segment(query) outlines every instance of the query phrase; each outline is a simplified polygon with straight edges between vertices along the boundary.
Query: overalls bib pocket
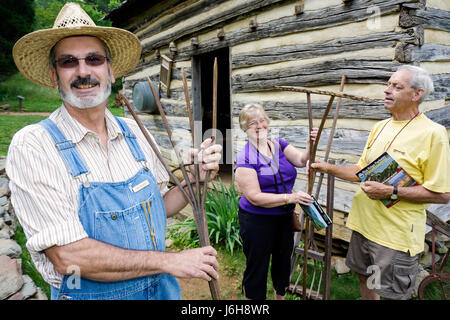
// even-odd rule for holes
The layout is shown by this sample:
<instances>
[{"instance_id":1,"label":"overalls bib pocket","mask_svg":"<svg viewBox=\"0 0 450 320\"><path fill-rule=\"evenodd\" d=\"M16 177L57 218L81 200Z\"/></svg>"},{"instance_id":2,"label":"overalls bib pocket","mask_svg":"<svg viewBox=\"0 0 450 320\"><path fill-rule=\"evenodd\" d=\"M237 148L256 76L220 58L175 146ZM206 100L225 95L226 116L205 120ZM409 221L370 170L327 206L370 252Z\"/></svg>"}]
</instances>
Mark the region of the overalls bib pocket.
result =
<instances>
[{"instance_id":1,"label":"overalls bib pocket","mask_svg":"<svg viewBox=\"0 0 450 320\"><path fill-rule=\"evenodd\" d=\"M152 243L151 236L151 232L147 223L144 211L141 204L136 204L135 206L121 211L99 211L95 212L95 216L94 239L125 249L142 250L155 250ZM146 241L142 241L142 239L146 239Z\"/></svg>"}]
</instances>

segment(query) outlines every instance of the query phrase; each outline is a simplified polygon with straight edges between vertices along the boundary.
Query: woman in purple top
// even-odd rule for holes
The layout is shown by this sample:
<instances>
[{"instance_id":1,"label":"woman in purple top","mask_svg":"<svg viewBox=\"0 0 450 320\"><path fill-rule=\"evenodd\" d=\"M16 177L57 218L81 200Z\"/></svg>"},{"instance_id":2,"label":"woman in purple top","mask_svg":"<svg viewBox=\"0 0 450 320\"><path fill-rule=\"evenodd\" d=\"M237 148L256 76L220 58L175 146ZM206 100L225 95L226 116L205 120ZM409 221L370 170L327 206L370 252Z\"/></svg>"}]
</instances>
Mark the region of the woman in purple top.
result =
<instances>
[{"instance_id":1,"label":"woman in purple top","mask_svg":"<svg viewBox=\"0 0 450 320\"><path fill-rule=\"evenodd\" d=\"M295 167L305 167L308 159L309 149L309 142L305 153L301 151L280 138L272 139L268 138L268 132L269 120L262 106L258 104L247 104L241 111L239 117L240 127L248 135L248 141L244 148L238 153L236 160L235 179L242 193L239 203L239 212L240 232L243 242L244 253L246 257L246 268L243 279L242 287L245 298L250 299L266 299L267 279L270 257L272 256L271 276L275 292L275 299L284 299L286 289L289 284L290 260L293 248L293 231L292 216L296 202L308 205L313 201L312 197L303 191L292 192L296 178L297 172ZM316 127L311 133L311 138L315 139L317 132Z\"/></svg>"}]
</instances>

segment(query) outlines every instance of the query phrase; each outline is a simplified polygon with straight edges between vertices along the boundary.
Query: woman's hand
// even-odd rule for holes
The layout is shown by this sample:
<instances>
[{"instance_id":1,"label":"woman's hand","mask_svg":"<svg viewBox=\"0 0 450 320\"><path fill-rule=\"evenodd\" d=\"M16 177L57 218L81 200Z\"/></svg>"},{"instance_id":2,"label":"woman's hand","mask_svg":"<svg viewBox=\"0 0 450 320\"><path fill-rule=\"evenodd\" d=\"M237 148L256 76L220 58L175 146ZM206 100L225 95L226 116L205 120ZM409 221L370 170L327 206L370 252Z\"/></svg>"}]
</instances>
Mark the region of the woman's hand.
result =
<instances>
[{"instance_id":1,"label":"woman's hand","mask_svg":"<svg viewBox=\"0 0 450 320\"><path fill-rule=\"evenodd\" d=\"M288 194L288 203L299 203L307 206L311 204L313 202L313 198L307 193L302 191L298 191L291 194Z\"/></svg>"},{"instance_id":2,"label":"woman's hand","mask_svg":"<svg viewBox=\"0 0 450 320\"><path fill-rule=\"evenodd\" d=\"M315 142L318 132L318 129L319 128L316 127L312 128L312 129L310 133L310 137L313 142ZM308 140L309 142L309 139Z\"/></svg>"}]
</instances>

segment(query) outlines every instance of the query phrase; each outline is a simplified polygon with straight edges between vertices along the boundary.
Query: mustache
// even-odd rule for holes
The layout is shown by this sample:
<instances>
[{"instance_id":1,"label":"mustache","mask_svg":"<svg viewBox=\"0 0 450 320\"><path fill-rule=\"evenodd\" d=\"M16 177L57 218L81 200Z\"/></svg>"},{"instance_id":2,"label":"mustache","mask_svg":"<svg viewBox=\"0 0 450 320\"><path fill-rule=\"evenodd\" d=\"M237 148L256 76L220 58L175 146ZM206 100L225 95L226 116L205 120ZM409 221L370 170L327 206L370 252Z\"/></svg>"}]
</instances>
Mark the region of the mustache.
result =
<instances>
[{"instance_id":1,"label":"mustache","mask_svg":"<svg viewBox=\"0 0 450 320\"><path fill-rule=\"evenodd\" d=\"M79 77L71 83L71 87L77 87L81 85L97 85L100 83L97 79L93 78L91 79L90 75L86 77Z\"/></svg>"}]
</instances>

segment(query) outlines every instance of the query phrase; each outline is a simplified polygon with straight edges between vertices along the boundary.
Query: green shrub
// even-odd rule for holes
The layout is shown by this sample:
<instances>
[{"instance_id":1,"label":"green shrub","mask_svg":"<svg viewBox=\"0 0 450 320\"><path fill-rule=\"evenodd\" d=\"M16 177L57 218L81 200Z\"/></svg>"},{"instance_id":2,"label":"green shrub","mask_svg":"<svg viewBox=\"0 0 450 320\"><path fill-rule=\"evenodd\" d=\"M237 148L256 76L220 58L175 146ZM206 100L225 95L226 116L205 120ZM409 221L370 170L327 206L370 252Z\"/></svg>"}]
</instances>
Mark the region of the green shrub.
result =
<instances>
[{"instance_id":1,"label":"green shrub","mask_svg":"<svg viewBox=\"0 0 450 320\"><path fill-rule=\"evenodd\" d=\"M215 184L212 192L207 192L206 207L206 212L208 220L208 227L210 240L217 244L221 243L225 245L226 250L233 254L235 247L242 247L242 244L239 233L238 206L239 197L233 184L227 189L220 180L220 190L217 189Z\"/></svg>"},{"instance_id":2,"label":"green shrub","mask_svg":"<svg viewBox=\"0 0 450 320\"><path fill-rule=\"evenodd\" d=\"M208 230L211 243L224 245L227 252L233 254L234 250L242 247L242 244L239 233L238 208L238 203L239 197L234 186L225 187L220 180L220 186L219 190L214 184L212 191L208 191L205 204L208 223ZM169 229L176 245L182 246L185 248L199 247L199 240L193 216L189 216L187 219L172 226Z\"/></svg>"}]
</instances>

